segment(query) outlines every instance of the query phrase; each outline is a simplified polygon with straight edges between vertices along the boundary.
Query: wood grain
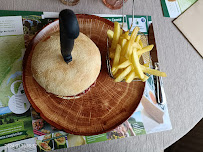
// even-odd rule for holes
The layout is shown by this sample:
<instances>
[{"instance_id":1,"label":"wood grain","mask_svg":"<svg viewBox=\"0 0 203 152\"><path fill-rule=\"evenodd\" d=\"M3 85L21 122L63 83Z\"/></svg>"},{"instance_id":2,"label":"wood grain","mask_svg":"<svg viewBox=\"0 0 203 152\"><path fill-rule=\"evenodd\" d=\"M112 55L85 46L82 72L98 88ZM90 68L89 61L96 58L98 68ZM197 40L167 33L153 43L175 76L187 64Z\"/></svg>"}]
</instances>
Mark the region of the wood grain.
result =
<instances>
[{"instance_id":1,"label":"wood grain","mask_svg":"<svg viewBox=\"0 0 203 152\"><path fill-rule=\"evenodd\" d=\"M102 68L99 76L96 82L95 87L91 88L89 92L78 99L74 99L68 100L59 98L52 94L46 92L35 80L32 75L30 62L32 57L32 53L35 45L47 35L51 33L59 30L58 25L58 21L56 21L51 24L47 26L41 31L37 34L31 42L25 54L23 66L23 80L25 92L34 109L41 114L42 118L52 125L69 133L81 135L93 135L103 133L109 131L113 129L129 118L133 113L137 107L143 94L144 88L145 83L141 82L133 82L129 84L124 82L116 83L113 80L108 74L106 63L106 45L107 35L106 33L108 29L113 29L113 23L103 18L91 15L77 15L80 28L80 31L90 37L98 47L101 53L102 59Z\"/></svg>"}]
</instances>

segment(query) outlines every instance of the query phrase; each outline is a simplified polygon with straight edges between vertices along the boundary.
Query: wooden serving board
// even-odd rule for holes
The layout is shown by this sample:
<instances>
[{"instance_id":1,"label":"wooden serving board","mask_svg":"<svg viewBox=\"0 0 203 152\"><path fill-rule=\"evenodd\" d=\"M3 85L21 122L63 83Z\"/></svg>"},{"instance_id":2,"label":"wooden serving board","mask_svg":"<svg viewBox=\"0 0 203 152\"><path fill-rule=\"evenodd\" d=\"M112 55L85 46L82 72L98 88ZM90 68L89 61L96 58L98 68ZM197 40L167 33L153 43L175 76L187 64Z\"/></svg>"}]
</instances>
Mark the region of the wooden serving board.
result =
<instances>
[{"instance_id":1,"label":"wooden serving board","mask_svg":"<svg viewBox=\"0 0 203 152\"><path fill-rule=\"evenodd\" d=\"M101 53L102 59L102 66L100 74L96 82L96 86L90 89L90 91L78 99L74 99L68 100L59 98L52 94L46 92L35 80L32 75L31 68L31 61L33 50L37 43L51 33L59 30L58 20L52 23L47 26L42 30L34 37L25 53L23 65L23 82L26 95L35 110L40 113L41 117L46 121L55 127L63 130L67 132L72 134L83 135L93 135L103 133L109 131L113 129L122 123L130 117L136 109L142 97L144 89L145 83L141 82L133 82L129 84L125 83L126 82L115 83L113 79L109 76L106 64L106 56L107 50L106 46L107 40L107 30L109 29L113 30L114 24L106 19L91 15L81 15L77 15L80 28L80 31L90 37L98 47Z\"/></svg>"}]
</instances>

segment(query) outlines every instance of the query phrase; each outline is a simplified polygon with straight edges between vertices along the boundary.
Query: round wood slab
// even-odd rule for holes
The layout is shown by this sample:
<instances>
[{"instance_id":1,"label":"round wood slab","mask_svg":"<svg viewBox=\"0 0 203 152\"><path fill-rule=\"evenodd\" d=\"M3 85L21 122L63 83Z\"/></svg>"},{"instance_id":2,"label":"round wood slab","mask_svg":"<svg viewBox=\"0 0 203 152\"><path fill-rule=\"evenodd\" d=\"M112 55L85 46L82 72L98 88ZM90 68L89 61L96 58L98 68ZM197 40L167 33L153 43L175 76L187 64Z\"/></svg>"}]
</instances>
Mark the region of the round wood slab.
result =
<instances>
[{"instance_id":1,"label":"round wood slab","mask_svg":"<svg viewBox=\"0 0 203 152\"><path fill-rule=\"evenodd\" d=\"M41 117L46 121L55 127L63 130L67 132L72 134L83 135L93 135L103 133L109 131L113 129L122 123L130 117L133 113L139 104L143 94L145 83L141 82L133 82L129 84L124 82L116 83L113 80L108 74L106 63L106 56L107 50L106 46L107 38L107 30L109 29L113 30L114 24L106 19L91 15L85 15L79 14L77 16L81 32L85 34L94 41L94 42L98 47L101 53L102 59L102 68L99 76L96 81L96 85L90 89L90 91L78 99L74 99L68 100L59 98L52 94L46 92L35 80L32 75L31 68L31 61L33 50L37 43L51 33L59 30L59 25L58 20L48 25L35 36L29 45L27 49L24 57L23 68L23 82L26 95L35 110L40 113Z\"/></svg>"}]
</instances>

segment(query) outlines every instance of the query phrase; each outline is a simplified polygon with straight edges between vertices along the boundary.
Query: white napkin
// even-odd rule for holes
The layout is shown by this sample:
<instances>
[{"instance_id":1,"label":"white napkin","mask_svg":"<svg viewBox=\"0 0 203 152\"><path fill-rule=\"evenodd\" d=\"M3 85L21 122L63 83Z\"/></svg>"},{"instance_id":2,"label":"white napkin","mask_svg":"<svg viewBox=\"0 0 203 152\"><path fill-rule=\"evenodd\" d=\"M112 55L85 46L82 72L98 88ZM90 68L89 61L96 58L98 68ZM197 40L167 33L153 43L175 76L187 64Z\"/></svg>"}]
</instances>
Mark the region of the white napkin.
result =
<instances>
[{"instance_id":1,"label":"white napkin","mask_svg":"<svg viewBox=\"0 0 203 152\"><path fill-rule=\"evenodd\" d=\"M174 19L174 23L185 36L190 42L194 47L200 54L203 58L203 0L198 0L197 2L181 15L175 20Z\"/></svg>"}]
</instances>

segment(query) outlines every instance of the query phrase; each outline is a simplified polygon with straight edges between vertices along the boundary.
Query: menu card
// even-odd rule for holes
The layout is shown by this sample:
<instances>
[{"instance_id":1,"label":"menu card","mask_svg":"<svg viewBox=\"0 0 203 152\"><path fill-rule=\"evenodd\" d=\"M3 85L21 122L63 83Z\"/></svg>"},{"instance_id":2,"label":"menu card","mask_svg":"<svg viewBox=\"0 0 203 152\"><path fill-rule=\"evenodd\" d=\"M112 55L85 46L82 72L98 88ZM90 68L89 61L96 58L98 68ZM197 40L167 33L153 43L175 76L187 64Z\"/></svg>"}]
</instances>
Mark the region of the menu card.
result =
<instances>
[{"instance_id":1,"label":"menu card","mask_svg":"<svg viewBox=\"0 0 203 152\"><path fill-rule=\"evenodd\" d=\"M138 107L131 117L126 121L113 130L106 133L92 136L81 136L69 134L61 130L58 130L45 121L40 116L31 106L28 111L33 115L29 116L29 121L32 125L32 136L34 133L34 137L25 140L21 140L16 142L1 140L5 143L0 146L0 151L33 151L46 151L77 146L99 142L110 140L125 138L132 136L136 136L141 135L164 131L172 129L170 118L168 112L167 104L161 105L157 104L155 94L155 89L153 76L150 76L146 83L143 97ZM45 12L40 15L39 14L27 15L22 15L22 19L24 35L25 47L29 43L31 39L35 34L38 31L44 26L58 17L58 13ZM142 33L145 34L146 40L148 33L148 28L152 21L150 16L134 16L134 20L133 27L138 26L140 27ZM94 14L103 17L114 22L115 20L121 24L123 23L123 17L120 15ZM124 30L128 30L130 28L132 20L132 15L124 15L124 24L123 26ZM165 93L163 91L163 99L166 104ZM23 64L19 62L18 65L20 68ZM1 49L0 53L0 57L2 52L6 51ZM3 63L4 60L0 60L0 64ZM12 54L16 52L16 50L10 53ZM21 80L21 74L19 78ZM16 21L18 18L16 16ZM0 14L2 14L1 10ZM24 115L25 113L21 114Z\"/></svg>"},{"instance_id":2,"label":"menu card","mask_svg":"<svg viewBox=\"0 0 203 152\"><path fill-rule=\"evenodd\" d=\"M22 16L13 16L15 17L9 16L11 17L0 17L0 147L7 143L28 138L33 137L34 135L32 129L30 106L29 100L28 101L23 89L22 76L22 60L25 49L24 40L22 20Z\"/></svg>"},{"instance_id":3,"label":"menu card","mask_svg":"<svg viewBox=\"0 0 203 152\"><path fill-rule=\"evenodd\" d=\"M165 17L175 18L177 17L183 12L187 9L198 0L161 0L162 8L163 8L163 12Z\"/></svg>"}]
</instances>

